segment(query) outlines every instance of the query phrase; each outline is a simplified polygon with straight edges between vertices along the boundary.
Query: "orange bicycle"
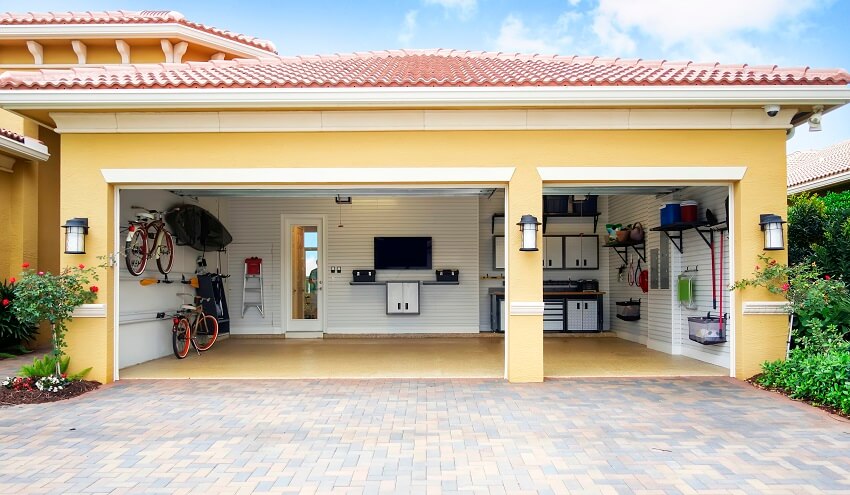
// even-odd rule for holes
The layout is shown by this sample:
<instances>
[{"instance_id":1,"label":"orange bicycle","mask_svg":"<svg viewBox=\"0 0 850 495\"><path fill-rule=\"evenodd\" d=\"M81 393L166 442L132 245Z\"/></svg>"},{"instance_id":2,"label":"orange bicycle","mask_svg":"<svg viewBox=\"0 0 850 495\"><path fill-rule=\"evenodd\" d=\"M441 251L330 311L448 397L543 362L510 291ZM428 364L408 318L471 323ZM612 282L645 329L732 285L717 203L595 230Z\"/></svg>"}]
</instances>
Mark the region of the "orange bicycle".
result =
<instances>
[{"instance_id":1,"label":"orange bicycle","mask_svg":"<svg viewBox=\"0 0 850 495\"><path fill-rule=\"evenodd\" d=\"M195 304L184 304L173 316L172 339L174 355L179 359L185 358L189 354L190 345L195 348L197 353L209 350L215 342L218 335L219 326L216 318L204 312L202 303L210 300L210 298L204 298L190 294L179 293L178 295L194 297Z\"/></svg>"}]
</instances>

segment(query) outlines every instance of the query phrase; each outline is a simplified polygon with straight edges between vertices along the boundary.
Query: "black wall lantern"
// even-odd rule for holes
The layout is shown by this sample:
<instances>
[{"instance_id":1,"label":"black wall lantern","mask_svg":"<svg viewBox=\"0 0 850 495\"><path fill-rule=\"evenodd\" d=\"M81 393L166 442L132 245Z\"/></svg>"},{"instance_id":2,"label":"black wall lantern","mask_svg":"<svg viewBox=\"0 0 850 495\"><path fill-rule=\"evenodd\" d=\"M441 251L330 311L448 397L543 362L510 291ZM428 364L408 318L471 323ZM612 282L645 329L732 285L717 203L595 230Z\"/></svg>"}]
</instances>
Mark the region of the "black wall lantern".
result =
<instances>
[{"instance_id":1,"label":"black wall lantern","mask_svg":"<svg viewBox=\"0 0 850 495\"><path fill-rule=\"evenodd\" d=\"M783 224L787 222L782 220L781 216L772 214L760 214L760 225L764 235L764 250L781 250L785 249L784 242L784 233Z\"/></svg>"},{"instance_id":2,"label":"black wall lantern","mask_svg":"<svg viewBox=\"0 0 850 495\"><path fill-rule=\"evenodd\" d=\"M520 222L517 224L520 228L522 239L520 251L537 251L537 235L538 227L542 224L532 215L527 214L522 216Z\"/></svg>"},{"instance_id":3,"label":"black wall lantern","mask_svg":"<svg viewBox=\"0 0 850 495\"><path fill-rule=\"evenodd\" d=\"M65 254L85 254L85 238L88 233L88 218L73 218L66 221L65 225L61 226L65 229Z\"/></svg>"}]
</instances>

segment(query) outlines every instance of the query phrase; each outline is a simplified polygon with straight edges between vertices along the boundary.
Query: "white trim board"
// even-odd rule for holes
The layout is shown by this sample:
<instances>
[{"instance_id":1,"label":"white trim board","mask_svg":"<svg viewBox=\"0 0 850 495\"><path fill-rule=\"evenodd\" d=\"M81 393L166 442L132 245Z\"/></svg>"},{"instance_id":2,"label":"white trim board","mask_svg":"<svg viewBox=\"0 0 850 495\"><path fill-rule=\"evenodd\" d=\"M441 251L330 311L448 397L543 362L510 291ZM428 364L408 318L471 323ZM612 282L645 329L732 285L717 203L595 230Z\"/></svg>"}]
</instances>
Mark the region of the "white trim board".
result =
<instances>
[{"instance_id":1,"label":"white trim board","mask_svg":"<svg viewBox=\"0 0 850 495\"><path fill-rule=\"evenodd\" d=\"M0 150L19 158L37 161L46 161L50 157L47 146L37 140L25 136L23 143L0 135Z\"/></svg>"},{"instance_id":2,"label":"white trim board","mask_svg":"<svg viewBox=\"0 0 850 495\"><path fill-rule=\"evenodd\" d=\"M557 109L469 110L368 110L220 112L110 112L100 113L50 112L58 133L148 133L171 132L185 133L206 132L327 132L350 131L495 130L616 130L639 129L788 129L797 109L785 108L775 117L768 117L762 109L735 109L729 108L687 109Z\"/></svg>"},{"instance_id":3,"label":"white trim board","mask_svg":"<svg viewBox=\"0 0 850 495\"><path fill-rule=\"evenodd\" d=\"M718 86L631 86L507 87L492 86L478 87L260 88L124 89L26 89L0 90L4 108L53 110L62 109L115 109L216 108L229 109L409 107L431 108L440 107L535 107L563 108L624 107L748 107L758 109L767 104L796 107L826 106L828 110L850 102L850 89L845 85Z\"/></svg>"},{"instance_id":4,"label":"white trim board","mask_svg":"<svg viewBox=\"0 0 850 495\"><path fill-rule=\"evenodd\" d=\"M743 179L748 167L738 166L724 166L716 167L683 165L667 167L599 167L595 166L579 167L537 167L538 172L543 182L598 182L639 181L643 182L654 181L662 182L679 181L738 181Z\"/></svg>"},{"instance_id":5,"label":"white trim board","mask_svg":"<svg viewBox=\"0 0 850 495\"><path fill-rule=\"evenodd\" d=\"M743 314L776 314L789 315L789 303L785 302L767 301L747 301L743 303Z\"/></svg>"},{"instance_id":6,"label":"white trim board","mask_svg":"<svg viewBox=\"0 0 850 495\"><path fill-rule=\"evenodd\" d=\"M404 183L508 183L514 173L515 167L392 167L382 168L375 168L210 168L188 169L100 169L105 181L112 184L251 184L381 184Z\"/></svg>"},{"instance_id":7,"label":"white trim board","mask_svg":"<svg viewBox=\"0 0 850 495\"><path fill-rule=\"evenodd\" d=\"M544 302L530 301L516 301L510 303L509 307L511 316L542 316L544 313Z\"/></svg>"},{"instance_id":8,"label":"white trim board","mask_svg":"<svg viewBox=\"0 0 850 495\"><path fill-rule=\"evenodd\" d=\"M107 315L107 311L106 304L83 304L74 310L72 314L72 318L105 318Z\"/></svg>"}]
</instances>

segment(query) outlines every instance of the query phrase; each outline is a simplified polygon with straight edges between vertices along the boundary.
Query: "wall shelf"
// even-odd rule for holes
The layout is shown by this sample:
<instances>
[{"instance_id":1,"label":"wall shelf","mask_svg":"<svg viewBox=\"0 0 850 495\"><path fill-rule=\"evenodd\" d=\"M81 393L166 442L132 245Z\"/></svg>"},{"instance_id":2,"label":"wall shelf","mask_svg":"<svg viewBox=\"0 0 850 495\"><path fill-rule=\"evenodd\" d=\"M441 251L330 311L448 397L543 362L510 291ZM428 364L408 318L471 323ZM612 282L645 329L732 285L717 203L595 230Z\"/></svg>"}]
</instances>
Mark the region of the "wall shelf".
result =
<instances>
[{"instance_id":1,"label":"wall shelf","mask_svg":"<svg viewBox=\"0 0 850 495\"><path fill-rule=\"evenodd\" d=\"M624 263L628 265L628 251L630 246L644 263L647 261L646 256L645 241L628 241L626 242L611 242L607 244L603 244L603 247L614 249Z\"/></svg>"},{"instance_id":2,"label":"wall shelf","mask_svg":"<svg viewBox=\"0 0 850 495\"><path fill-rule=\"evenodd\" d=\"M724 222L714 224L710 224L705 221L699 221L695 222L680 222L656 227L649 229L652 231L662 232L668 237L675 248L683 255L683 232L689 230L695 230L710 249L714 242L714 232L722 232L728 230L728 225Z\"/></svg>"},{"instance_id":3,"label":"wall shelf","mask_svg":"<svg viewBox=\"0 0 850 495\"><path fill-rule=\"evenodd\" d=\"M423 280L422 285L460 285L459 281L424 281Z\"/></svg>"},{"instance_id":4,"label":"wall shelf","mask_svg":"<svg viewBox=\"0 0 850 495\"><path fill-rule=\"evenodd\" d=\"M545 235L548 221L549 218L593 218L593 232L596 233L598 225L599 218L601 214L599 211L594 214L574 213L543 213L542 230Z\"/></svg>"},{"instance_id":5,"label":"wall shelf","mask_svg":"<svg viewBox=\"0 0 850 495\"><path fill-rule=\"evenodd\" d=\"M351 281L350 280L349 285L370 285L374 286L375 285L386 285L386 282L355 282Z\"/></svg>"}]
</instances>

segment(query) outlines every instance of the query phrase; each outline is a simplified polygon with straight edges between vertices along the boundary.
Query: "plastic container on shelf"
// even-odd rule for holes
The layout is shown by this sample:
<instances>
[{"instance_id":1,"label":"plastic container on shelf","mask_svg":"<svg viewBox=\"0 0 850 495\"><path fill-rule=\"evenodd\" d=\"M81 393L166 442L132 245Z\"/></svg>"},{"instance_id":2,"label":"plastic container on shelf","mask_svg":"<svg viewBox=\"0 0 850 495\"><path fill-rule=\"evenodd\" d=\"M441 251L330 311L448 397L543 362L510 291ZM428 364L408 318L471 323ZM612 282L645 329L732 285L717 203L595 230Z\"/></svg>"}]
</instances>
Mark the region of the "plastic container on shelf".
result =
<instances>
[{"instance_id":1,"label":"plastic container on shelf","mask_svg":"<svg viewBox=\"0 0 850 495\"><path fill-rule=\"evenodd\" d=\"M666 202L660 209L660 221L661 225L669 225L681 222L681 206L679 202Z\"/></svg>"},{"instance_id":2,"label":"plastic container on shelf","mask_svg":"<svg viewBox=\"0 0 850 495\"><path fill-rule=\"evenodd\" d=\"M698 217L698 201L687 200L680 203L681 217L681 222L696 222Z\"/></svg>"}]
</instances>

